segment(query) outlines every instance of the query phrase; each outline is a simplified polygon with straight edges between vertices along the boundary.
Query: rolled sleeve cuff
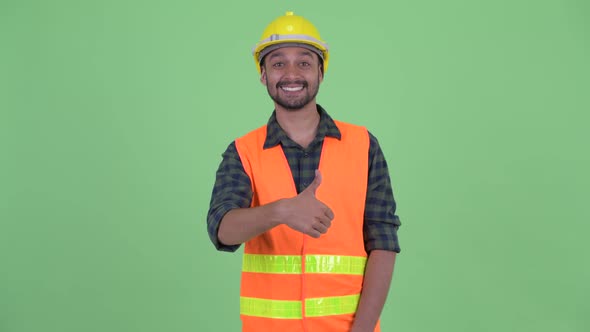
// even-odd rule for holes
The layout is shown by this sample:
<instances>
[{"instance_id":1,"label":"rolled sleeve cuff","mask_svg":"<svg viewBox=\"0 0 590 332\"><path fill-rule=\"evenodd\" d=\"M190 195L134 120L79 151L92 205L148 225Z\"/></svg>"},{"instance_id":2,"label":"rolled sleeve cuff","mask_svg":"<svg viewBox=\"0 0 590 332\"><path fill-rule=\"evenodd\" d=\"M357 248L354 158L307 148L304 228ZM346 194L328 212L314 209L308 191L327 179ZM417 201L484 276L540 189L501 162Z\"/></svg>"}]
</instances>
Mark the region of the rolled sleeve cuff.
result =
<instances>
[{"instance_id":1,"label":"rolled sleeve cuff","mask_svg":"<svg viewBox=\"0 0 590 332\"><path fill-rule=\"evenodd\" d=\"M398 239L397 231L399 227L399 219L396 218L395 224L381 224L380 227L375 227L375 225L372 227L365 227L365 249L368 254L373 250L382 250L393 251L397 253L401 253L401 250Z\"/></svg>"}]
</instances>

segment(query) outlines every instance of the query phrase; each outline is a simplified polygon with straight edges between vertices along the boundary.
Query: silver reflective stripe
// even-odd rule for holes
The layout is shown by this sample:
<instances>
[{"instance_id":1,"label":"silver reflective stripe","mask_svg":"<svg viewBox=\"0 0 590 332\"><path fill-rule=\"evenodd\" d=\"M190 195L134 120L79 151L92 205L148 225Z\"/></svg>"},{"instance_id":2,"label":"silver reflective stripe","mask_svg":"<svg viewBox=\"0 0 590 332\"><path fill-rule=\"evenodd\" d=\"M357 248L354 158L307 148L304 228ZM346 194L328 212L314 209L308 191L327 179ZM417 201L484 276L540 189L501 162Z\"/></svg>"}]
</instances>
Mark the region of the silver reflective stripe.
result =
<instances>
[{"instance_id":1,"label":"silver reflective stripe","mask_svg":"<svg viewBox=\"0 0 590 332\"><path fill-rule=\"evenodd\" d=\"M255 55L258 47L265 44L277 41L296 42L300 42L305 41L319 45L325 49L327 52L329 48L327 44L317 39L307 35L300 34L282 35L278 34L274 34L261 41L254 46L252 50L252 54ZM322 50L317 49L321 52Z\"/></svg>"},{"instance_id":2,"label":"silver reflective stripe","mask_svg":"<svg viewBox=\"0 0 590 332\"><path fill-rule=\"evenodd\" d=\"M328 49L328 45L325 43L319 40L308 35L300 34L280 35L282 34L274 34L263 40L258 43L259 45L264 43L281 40L285 40L287 41L291 40L296 41L300 41L302 40L312 42L318 44L327 49Z\"/></svg>"}]
</instances>

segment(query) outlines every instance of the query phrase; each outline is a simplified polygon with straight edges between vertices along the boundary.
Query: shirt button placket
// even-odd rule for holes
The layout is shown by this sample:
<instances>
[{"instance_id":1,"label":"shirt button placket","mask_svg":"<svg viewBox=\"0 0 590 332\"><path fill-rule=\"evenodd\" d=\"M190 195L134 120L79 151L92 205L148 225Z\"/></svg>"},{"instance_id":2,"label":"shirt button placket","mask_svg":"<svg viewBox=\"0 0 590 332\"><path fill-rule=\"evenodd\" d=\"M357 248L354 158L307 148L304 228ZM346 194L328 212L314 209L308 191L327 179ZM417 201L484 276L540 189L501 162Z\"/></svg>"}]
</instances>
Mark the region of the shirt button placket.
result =
<instances>
[{"instance_id":1,"label":"shirt button placket","mask_svg":"<svg viewBox=\"0 0 590 332\"><path fill-rule=\"evenodd\" d=\"M302 181L302 186L301 190L305 190L309 184L308 182L304 181L303 183ZM309 153L307 151L303 151L303 158L305 159L309 158ZM300 162L303 164L304 164L307 162L305 161Z\"/></svg>"}]
</instances>

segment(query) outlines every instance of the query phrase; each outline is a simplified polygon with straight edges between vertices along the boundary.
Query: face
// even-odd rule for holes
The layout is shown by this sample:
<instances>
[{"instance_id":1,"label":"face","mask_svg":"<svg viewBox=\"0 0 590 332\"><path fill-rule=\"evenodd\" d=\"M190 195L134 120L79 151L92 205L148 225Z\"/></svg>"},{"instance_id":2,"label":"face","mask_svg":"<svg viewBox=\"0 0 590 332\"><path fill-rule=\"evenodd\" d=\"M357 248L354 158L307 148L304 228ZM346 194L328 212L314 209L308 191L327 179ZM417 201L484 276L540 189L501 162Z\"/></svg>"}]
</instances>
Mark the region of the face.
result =
<instances>
[{"instance_id":1,"label":"face","mask_svg":"<svg viewBox=\"0 0 590 332\"><path fill-rule=\"evenodd\" d=\"M320 60L318 55L311 51L304 48L296 47L282 47L268 54L265 58L265 62L261 69L261 81L267 88L268 93L275 103L289 111L295 111L303 108L314 100L319 90L319 86L323 79L323 75L320 69Z\"/></svg>"}]
</instances>

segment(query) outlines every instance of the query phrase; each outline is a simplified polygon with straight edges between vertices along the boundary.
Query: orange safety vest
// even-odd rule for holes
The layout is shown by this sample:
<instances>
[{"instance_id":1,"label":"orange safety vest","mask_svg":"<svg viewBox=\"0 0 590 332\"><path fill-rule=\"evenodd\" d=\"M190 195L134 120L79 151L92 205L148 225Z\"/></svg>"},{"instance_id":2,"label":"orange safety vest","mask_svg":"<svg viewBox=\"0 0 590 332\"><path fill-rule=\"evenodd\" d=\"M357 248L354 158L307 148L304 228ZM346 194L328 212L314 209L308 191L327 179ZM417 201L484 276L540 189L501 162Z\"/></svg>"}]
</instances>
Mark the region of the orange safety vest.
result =
<instances>
[{"instance_id":1,"label":"orange safety vest","mask_svg":"<svg viewBox=\"0 0 590 332\"><path fill-rule=\"evenodd\" d=\"M325 136L318 169L322 172L322 182L316 192L316 197L332 209L335 216L327 233L316 239L296 231L282 224L246 242L244 252L241 283L240 310L243 332L342 332L350 330L358 304L362 287L367 256L364 246L363 227L365 201L367 188L369 137L366 128L335 121L341 133L341 139ZM290 167L280 145L267 149L263 149L266 133L266 125L236 140L236 147L245 170L251 180L253 195L251 207L264 205L280 199L294 197L297 193ZM378 322L375 332L381 331Z\"/></svg>"}]
</instances>

